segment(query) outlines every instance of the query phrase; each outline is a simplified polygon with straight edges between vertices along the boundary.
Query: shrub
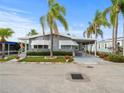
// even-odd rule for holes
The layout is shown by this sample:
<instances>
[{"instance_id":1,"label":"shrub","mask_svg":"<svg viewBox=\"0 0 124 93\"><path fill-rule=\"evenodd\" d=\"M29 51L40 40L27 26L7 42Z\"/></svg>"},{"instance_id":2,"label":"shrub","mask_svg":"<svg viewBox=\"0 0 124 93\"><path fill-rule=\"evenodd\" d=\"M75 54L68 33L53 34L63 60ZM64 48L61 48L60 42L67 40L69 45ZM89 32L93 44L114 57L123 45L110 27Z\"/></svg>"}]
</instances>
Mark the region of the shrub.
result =
<instances>
[{"instance_id":1,"label":"shrub","mask_svg":"<svg viewBox=\"0 0 124 93\"><path fill-rule=\"evenodd\" d=\"M41 52L27 52L27 56L49 56L50 54L50 52L48 51L43 51ZM60 51L54 51L53 54L55 56L63 56L67 55L72 56L72 52Z\"/></svg>"},{"instance_id":2,"label":"shrub","mask_svg":"<svg viewBox=\"0 0 124 93\"><path fill-rule=\"evenodd\" d=\"M110 54L103 52L98 52L97 55L101 58L105 58Z\"/></svg>"},{"instance_id":3,"label":"shrub","mask_svg":"<svg viewBox=\"0 0 124 93\"><path fill-rule=\"evenodd\" d=\"M70 56L66 55L67 56L64 56L65 61L68 62L72 62L73 60L74 59Z\"/></svg>"},{"instance_id":4,"label":"shrub","mask_svg":"<svg viewBox=\"0 0 124 93\"><path fill-rule=\"evenodd\" d=\"M124 62L124 56L118 55L114 55L110 54L110 56L109 54L107 58L109 61L116 62L121 62L119 63Z\"/></svg>"}]
</instances>

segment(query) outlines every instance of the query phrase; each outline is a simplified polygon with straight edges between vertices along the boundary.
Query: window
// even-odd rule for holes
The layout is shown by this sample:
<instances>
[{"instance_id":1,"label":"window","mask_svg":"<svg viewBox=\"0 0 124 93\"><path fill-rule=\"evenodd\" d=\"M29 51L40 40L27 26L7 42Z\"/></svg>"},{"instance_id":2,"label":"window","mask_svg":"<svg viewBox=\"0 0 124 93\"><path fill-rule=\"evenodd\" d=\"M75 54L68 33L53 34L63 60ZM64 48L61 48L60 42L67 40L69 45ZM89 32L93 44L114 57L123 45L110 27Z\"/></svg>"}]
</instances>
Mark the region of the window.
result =
<instances>
[{"instance_id":1,"label":"window","mask_svg":"<svg viewBox=\"0 0 124 93\"><path fill-rule=\"evenodd\" d=\"M34 45L34 49L48 49L48 45Z\"/></svg>"},{"instance_id":2,"label":"window","mask_svg":"<svg viewBox=\"0 0 124 93\"><path fill-rule=\"evenodd\" d=\"M107 44L105 44L105 50L107 48Z\"/></svg>"},{"instance_id":3,"label":"window","mask_svg":"<svg viewBox=\"0 0 124 93\"><path fill-rule=\"evenodd\" d=\"M99 50L101 47L99 43L99 45Z\"/></svg>"},{"instance_id":4,"label":"window","mask_svg":"<svg viewBox=\"0 0 124 93\"><path fill-rule=\"evenodd\" d=\"M43 48L43 45L38 45L38 48L41 49Z\"/></svg>"},{"instance_id":5,"label":"window","mask_svg":"<svg viewBox=\"0 0 124 93\"><path fill-rule=\"evenodd\" d=\"M62 44L61 49L70 49L71 47L71 45L63 45Z\"/></svg>"},{"instance_id":6,"label":"window","mask_svg":"<svg viewBox=\"0 0 124 93\"><path fill-rule=\"evenodd\" d=\"M44 49L48 49L48 45L44 45Z\"/></svg>"},{"instance_id":7,"label":"window","mask_svg":"<svg viewBox=\"0 0 124 93\"><path fill-rule=\"evenodd\" d=\"M120 42L118 42L117 45L120 46Z\"/></svg>"},{"instance_id":8,"label":"window","mask_svg":"<svg viewBox=\"0 0 124 93\"><path fill-rule=\"evenodd\" d=\"M34 49L37 49L37 45L34 45Z\"/></svg>"}]
</instances>

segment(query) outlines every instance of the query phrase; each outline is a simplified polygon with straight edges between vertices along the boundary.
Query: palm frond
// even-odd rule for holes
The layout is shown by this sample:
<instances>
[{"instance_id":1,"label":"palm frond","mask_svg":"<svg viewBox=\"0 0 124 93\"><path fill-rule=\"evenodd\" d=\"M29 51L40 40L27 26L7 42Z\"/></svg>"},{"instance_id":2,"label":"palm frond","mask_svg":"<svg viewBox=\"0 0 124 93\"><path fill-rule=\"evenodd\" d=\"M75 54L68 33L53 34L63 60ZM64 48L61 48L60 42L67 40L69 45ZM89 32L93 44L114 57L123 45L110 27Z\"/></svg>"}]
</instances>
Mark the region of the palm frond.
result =
<instances>
[{"instance_id":1,"label":"palm frond","mask_svg":"<svg viewBox=\"0 0 124 93\"><path fill-rule=\"evenodd\" d=\"M53 26L54 34L58 34L59 33L57 25L55 21L54 22Z\"/></svg>"},{"instance_id":2,"label":"palm frond","mask_svg":"<svg viewBox=\"0 0 124 93\"><path fill-rule=\"evenodd\" d=\"M46 20L46 16L41 16L40 21L40 25L41 23L43 35L45 35L45 30Z\"/></svg>"},{"instance_id":3,"label":"palm frond","mask_svg":"<svg viewBox=\"0 0 124 93\"><path fill-rule=\"evenodd\" d=\"M14 32L12 29L8 28L0 28L0 36L1 40L0 41L3 42L7 40L5 39L11 37Z\"/></svg>"},{"instance_id":4,"label":"palm frond","mask_svg":"<svg viewBox=\"0 0 124 93\"><path fill-rule=\"evenodd\" d=\"M63 26L65 29L66 30L68 30L68 25L64 17L60 15L59 14L57 18L59 22L60 20L60 22Z\"/></svg>"}]
</instances>

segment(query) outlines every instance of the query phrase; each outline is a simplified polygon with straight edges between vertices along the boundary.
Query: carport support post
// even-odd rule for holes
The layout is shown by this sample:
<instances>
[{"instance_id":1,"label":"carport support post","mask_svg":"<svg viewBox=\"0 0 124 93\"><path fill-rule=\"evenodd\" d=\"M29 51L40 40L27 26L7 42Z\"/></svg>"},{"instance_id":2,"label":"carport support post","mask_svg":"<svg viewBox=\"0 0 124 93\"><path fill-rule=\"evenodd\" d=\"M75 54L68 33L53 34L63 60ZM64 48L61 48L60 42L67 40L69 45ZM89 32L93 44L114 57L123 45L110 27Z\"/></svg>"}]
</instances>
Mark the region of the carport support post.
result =
<instances>
[{"instance_id":1,"label":"carport support post","mask_svg":"<svg viewBox=\"0 0 124 93\"><path fill-rule=\"evenodd\" d=\"M96 44L98 43L95 41L95 48L94 46L95 50L95 55L96 57L96 53L97 49L96 50L97 46Z\"/></svg>"},{"instance_id":2,"label":"carport support post","mask_svg":"<svg viewBox=\"0 0 124 93\"><path fill-rule=\"evenodd\" d=\"M8 57L10 54L10 45L8 43Z\"/></svg>"},{"instance_id":3,"label":"carport support post","mask_svg":"<svg viewBox=\"0 0 124 93\"><path fill-rule=\"evenodd\" d=\"M90 48L91 44L90 46L90 42L89 40L89 46L88 48L89 52L89 56L91 52Z\"/></svg>"},{"instance_id":4,"label":"carport support post","mask_svg":"<svg viewBox=\"0 0 124 93\"><path fill-rule=\"evenodd\" d=\"M27 53L27 42L25 40L25 53Z\"/></svg>"}]
</instances>

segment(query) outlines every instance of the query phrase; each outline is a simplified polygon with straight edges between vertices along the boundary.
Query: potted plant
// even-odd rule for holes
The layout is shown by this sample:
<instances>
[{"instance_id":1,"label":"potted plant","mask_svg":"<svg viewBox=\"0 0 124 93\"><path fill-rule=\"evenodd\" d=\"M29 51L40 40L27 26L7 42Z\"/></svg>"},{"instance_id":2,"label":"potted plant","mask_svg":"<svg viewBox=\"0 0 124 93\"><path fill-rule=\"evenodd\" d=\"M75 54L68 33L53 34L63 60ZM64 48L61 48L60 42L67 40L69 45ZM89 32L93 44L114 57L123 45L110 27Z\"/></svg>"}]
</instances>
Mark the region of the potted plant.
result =
<instances>
[{"instance_id":1,"label":"potted plant","mask_svg":"<svg viewBox=\"0 0 124 93\"><path fill-rule=\"evenodd\" d=\"M64 58L66 62L69 62L71 59L71 57L67 55L64 57Z\"/></svg>"}]
</instances>

